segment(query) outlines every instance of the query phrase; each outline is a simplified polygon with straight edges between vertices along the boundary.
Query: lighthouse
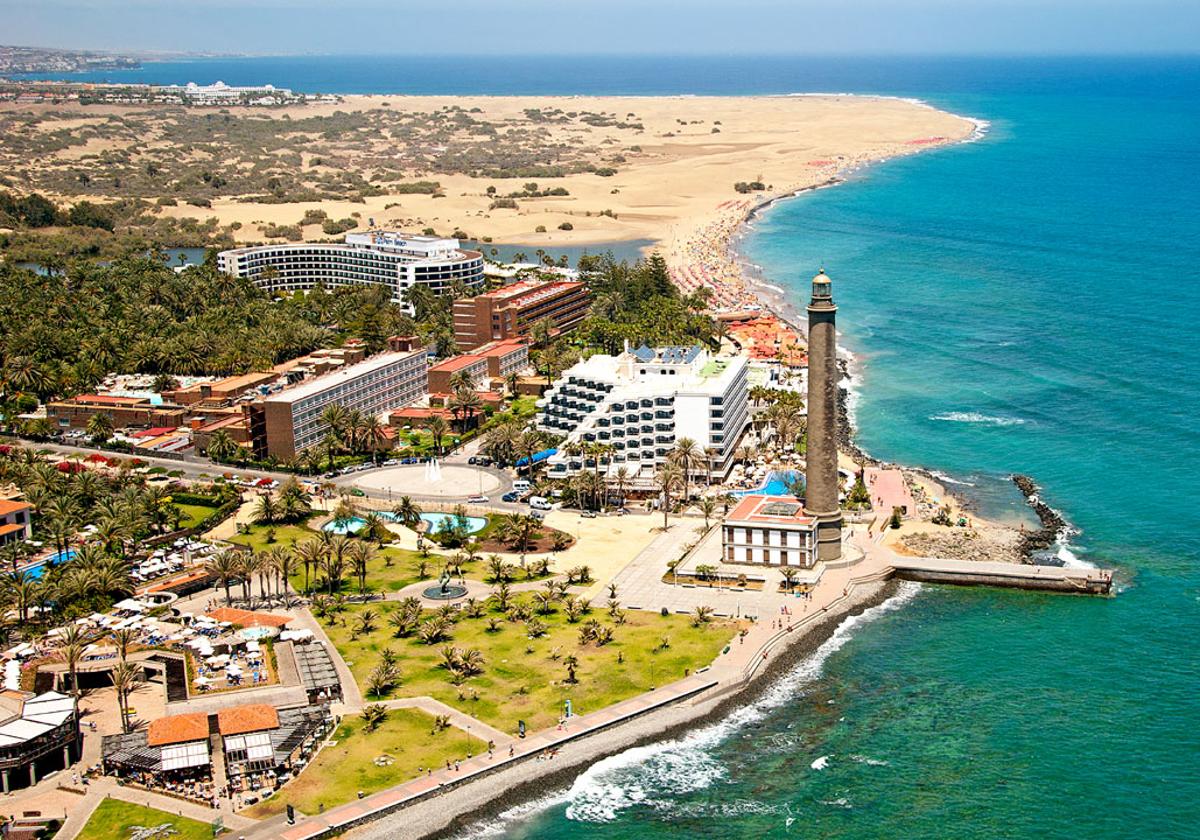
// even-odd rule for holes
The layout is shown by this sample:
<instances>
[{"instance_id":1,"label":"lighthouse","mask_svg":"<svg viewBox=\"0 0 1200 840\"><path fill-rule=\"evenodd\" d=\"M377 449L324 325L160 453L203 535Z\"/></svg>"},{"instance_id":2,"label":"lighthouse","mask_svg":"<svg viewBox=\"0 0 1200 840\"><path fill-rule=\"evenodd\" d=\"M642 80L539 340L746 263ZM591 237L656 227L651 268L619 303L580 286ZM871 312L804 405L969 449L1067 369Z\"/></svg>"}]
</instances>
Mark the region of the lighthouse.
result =
<instances>
[{"instance_id":1,"label":"lighthouse","mask_svg":"<svg viewBox=\"0 0 1200 840\"><path fill-rule=\"evenodd\" d=\"M831 562L840 559L842 519L839 500L838 457L838 372L836 362L836 306L833 301L830 279L822 269L812 281L812 296L808 308L808 409L805 513L816 519L817 561Z\"/></svg>"}]
</instances>

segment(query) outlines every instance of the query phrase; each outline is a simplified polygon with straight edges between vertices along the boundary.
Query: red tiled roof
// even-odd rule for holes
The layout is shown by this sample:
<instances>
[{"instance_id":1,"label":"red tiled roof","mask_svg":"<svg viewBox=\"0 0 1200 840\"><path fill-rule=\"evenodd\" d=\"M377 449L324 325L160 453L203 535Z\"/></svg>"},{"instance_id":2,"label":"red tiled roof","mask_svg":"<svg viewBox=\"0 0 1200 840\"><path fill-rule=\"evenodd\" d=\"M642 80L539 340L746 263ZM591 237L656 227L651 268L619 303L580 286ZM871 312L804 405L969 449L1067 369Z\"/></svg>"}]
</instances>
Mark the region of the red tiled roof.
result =
<instances>
[{"instance_id":1,"label":"red tiled roof","mask_svg":"<svg viewBox=\"0 0 1200 840\"><path fill-rule=\"evenodd\" d=\"M755 495L746 495L726 518L726 522L744 522L781 525L786 524L811 525L815 520L803 514L803 509L796 497L788 496ZM769 505L785 505L796 508L794 513L765 512Z\"/></svg>"},{"instance_id":2,"label":"red tiled roof","mask_svg":"<svg viewBox=\"0 0 1200 840\"><path fill-rule=\"evenodd\" d=\"M160 746L208 739L209 734L208 715L204 713L188 713L155 719L149 723L147 742L148 746Z\"/></svg>"},{"instance_id":3,"label":"red tiled roof","mask_svg":"<svg viewBox=\"0 0 1200 840\"><path fill-rule=\"evenodd\" d=\"M13 523L9 524L0 525L0 537L6 536L9 534L24 530L26 526L22 524Z\"/></svg>"},{"instance_id":4,"label":"red tiled roof","mask_svg":"<svg viewBox=\"0 0 1200 840\"><path fill-rule=\"evenodd\" d=\"M27 511L31 510L31 505L26 502L0 499L0 515L6 515L18 512Z\"/></svg>"},{"instance_id":5,"label":"red tiled roof","mask_svg":"<svg viewBox=\"0 0 1200 840\"><path fill-rule=\"evenodd\" d=\"M218 711L218 730L222 736L228 736L279 728L279 719L275 708L266 704L252 704Z\"/></svg>"},{"instance_id":6,"label":"red tiled roof","mask_svg":"<svg viewBox=\"0 0 1200 840\"><path fill-rule=\"evenodd\" d=\"M477 354L463 354L457 356L451 357L440 362L431 367L429 371L444 371L455 372L479 363L485 359L485 357Z\"/></svg>"},{"instance_id":7,"label":"red tiled roof","mask_svg":"<svg viewBox=\"0 0 1200 840\"><path fill-rule=\"evenodd\" d=\"M261 612L257 612L223 607L208 612L207 616L219 622L227 621L232 624L244 627L257 626L266 626L283 627L292 621L290 617Z\"/></svg>"},{"instance_id":8,"label":"red tiled roof","mask_svg":"<svg viewBox=\"0 0 1200 840\"><path fill-rule=\"evenodd\" d=\"M505 339L491 342L483 345L472 351L472 355L484 357L502 356L517 352L522 348L527 346L523 340L515 339Z\"/></svg>"},{"instance_id":9,"label":"red tiled roof","mask_svg":"<svg viewBox=\"0 0 1200 840\"><path fill-rule=\"evenodd\" d=\"M146 438L157 437L175 431L176 427L156 427L136 432L131 436L135 438Z\"/></svg>"}]
</instances>

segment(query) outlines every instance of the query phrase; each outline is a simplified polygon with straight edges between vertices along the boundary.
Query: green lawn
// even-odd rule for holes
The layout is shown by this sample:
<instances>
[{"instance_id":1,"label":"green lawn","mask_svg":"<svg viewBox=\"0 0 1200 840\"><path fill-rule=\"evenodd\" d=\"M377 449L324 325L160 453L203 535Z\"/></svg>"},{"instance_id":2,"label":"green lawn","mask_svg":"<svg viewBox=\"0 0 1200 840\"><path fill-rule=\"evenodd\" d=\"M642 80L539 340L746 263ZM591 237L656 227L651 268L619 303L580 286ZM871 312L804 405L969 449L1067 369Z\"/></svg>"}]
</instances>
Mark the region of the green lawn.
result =
<instances>
[{"instance_id":1,"label":"green lawn","mask_svg":"<svg viewBox=\"0 0 1200 840\"><path fill-rule=\"evenodd\" d=\"M318 532L304 525L251 526L250 532L245 534L239 534L231 539L231 542L249 546L256 552L265 551L276 545L290 546L308 539L318 536ZM274 543L267 541L268 532L274 529Z\"/></svg>"},{"instance_id":2,"label":"green lawn","mask_svg":"<svg viewBox=\"0 0 1200 840\"><path fill-rule=\"evenodd\" d=\"M352 716L343 719L333 736L333 740L297 778L287 783L281 791L269 799L243 812L252 818L266 818L283 812L287 804L292 804L302 813L310 815L355 800L359 791L368 795L415 777L430 767L443 768L447 760L465 759L468 749L467 734L452 727L433 734L434 718L416 709L389 710L387 718L374 732L365 732L361 718ZM477 754L486 748L486 741L473 737L470 751ZM374 760L385 756L391 759L392 764L377 767Z\"/></svg>"},{"instance_id":3,"label":"green lawn","mask_svg":"<svg viewBox=\"0 0 1200 840\"><path fill-rule=\"evenodd\" d=\"M217 511L218 507L192 504L175 504L182 512L184 516L180 523L180 528L185 529L194 528Z\"/></svg>"},{"instance_id":4,"label":"green lawn","mask_svg":"<svg viewBox=\"0 0 1200 840\"><path fill-rule=\"evenodd\" d=\"M171 835L172 840L209 840L213 836L211 824L173 815L169 813L119 800L106 798L96 809L78 836L82 840L128 840L136 826L150 828L170 823L176 832Z\"/></svg>"},{"instance_id":5,"label":"green lawn","mask_svg":"<svg viewBox=\"0 0 1200 840\"><path fill-rule=\"evenodd\" d=\"M375 558L370 563L366 583L366 592L395 592L423 580L437 580L446 562L458 550L437 548L424 557L418 552L404 549L380 547ZM289 547L319 536L319 532L305 525L277 525L273 526L253 525L248 533L240 534L230 540L261 552L280 545ZM488 582L490 575L486 554L478 559L464 564L462 568L465 578ZM340 588L343 594L356 594L359 590L358 579L352 576L348 565ZM323 572L310 569L309 584L315 592L326 592ZM294 591L303 593L305 585L304 569L299 566L289 579ZM530 555L529 560L545 558L551 563L551 574L564 568L556 563L557 553L551 552L540 555ZM519 570L513 582L540 580L542 576L529 577L525 572ZM267 532L274 528L274 542L267 542Z\"/></svg>"},{"instance_id":6,"label":"green lawn","mask_svg":"<svg viewBox=\"0 0 1200 840\"><path fill-rule=\"evenodd\" d=\"M445 641L427 646L414 637L396 638L387 623L387 616L399 606L394 602L352 606L335 616L335 625L323 618L328 633L362 688L385 647L396 652L402 683L389 697L430 695L504 731L516 733L519 718L534 730L556 724L565 700L570 699L576 714L588 713L685 676L685 668L693 671L710 663L737 631L734 622L719 621L693 628L690 617L628 610L624 625L618 625L599 605L579 623L569 623L559 604L553 614L538 616L549 631L541 638L529 639L523 623L514 623L495 610L475 620L461 616ZM441 664L445 645L480 649L484 658L484 672L455 687ZM581 645L578 636L582 624L593 617L614 630L614 639L605 646ZM376 629L364 636L355 637L356 617L367 608L378 616ZM570 654L578 658L577 684L567 684L563 659ZM488 618L500 619L499 632L487 632ZM660 648L665 636L670 647Z\"/></svg>"}]
</instances>

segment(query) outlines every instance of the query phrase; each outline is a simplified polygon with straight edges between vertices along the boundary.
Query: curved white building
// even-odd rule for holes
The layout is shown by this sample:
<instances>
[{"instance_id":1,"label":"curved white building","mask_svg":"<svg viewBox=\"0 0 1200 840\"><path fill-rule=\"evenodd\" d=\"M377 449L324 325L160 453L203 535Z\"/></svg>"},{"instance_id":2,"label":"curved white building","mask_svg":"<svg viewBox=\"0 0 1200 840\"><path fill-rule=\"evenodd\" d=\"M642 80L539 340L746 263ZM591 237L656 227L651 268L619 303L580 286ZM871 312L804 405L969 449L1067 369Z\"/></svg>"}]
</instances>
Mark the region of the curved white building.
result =
<instances>
[{"instance_id":1,"label":"curved white building","mask_svg":"<svg viewBox=\"0 0 1200 840\"><path fill-rule=\"evenodd\" d=\"M485 283L483 254L461 248L457 239L426 236L408 236L396 231L373 230L363 233L348 233L344 244L326 243L302 243L253 246L224 251L218 254L218 269L234 276L248 278L260 288L277 293L311 289L320 282L329 287L357 284L377 284L389 288L393 302L403 305L405 292L413 286L424 285L437 294L445 293L457 281L462 282L470 293L482 289Z\"/></svg>"}]
</instances>

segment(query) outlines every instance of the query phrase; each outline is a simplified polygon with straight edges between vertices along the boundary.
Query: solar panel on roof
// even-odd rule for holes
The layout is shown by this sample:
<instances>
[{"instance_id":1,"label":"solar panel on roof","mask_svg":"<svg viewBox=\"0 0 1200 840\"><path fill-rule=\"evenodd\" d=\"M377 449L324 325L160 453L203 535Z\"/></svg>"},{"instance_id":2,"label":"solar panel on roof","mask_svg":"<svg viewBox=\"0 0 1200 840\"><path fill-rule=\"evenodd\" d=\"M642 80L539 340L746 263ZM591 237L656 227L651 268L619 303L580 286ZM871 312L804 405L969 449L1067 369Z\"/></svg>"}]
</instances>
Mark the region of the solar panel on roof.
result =
<instances>
[{"instance_id":1,"label":"solar panel on roof","mask_svg":"<svg viewBox=\"0 0 1200 840\"><path fill-rule=\"evenodd\" d=\"M801 509L801 505L797 503L779 502L771 502L764 505L760 510L761 515L787 517L791 517L797 515Z\"/></svg>"}]
</instances>

